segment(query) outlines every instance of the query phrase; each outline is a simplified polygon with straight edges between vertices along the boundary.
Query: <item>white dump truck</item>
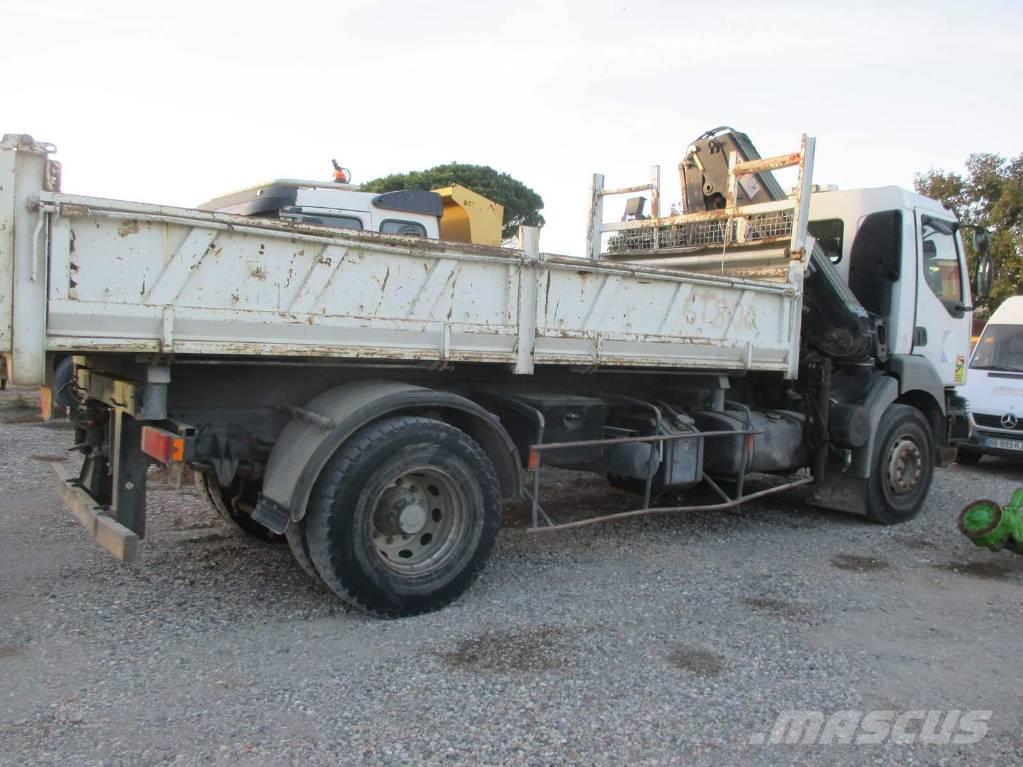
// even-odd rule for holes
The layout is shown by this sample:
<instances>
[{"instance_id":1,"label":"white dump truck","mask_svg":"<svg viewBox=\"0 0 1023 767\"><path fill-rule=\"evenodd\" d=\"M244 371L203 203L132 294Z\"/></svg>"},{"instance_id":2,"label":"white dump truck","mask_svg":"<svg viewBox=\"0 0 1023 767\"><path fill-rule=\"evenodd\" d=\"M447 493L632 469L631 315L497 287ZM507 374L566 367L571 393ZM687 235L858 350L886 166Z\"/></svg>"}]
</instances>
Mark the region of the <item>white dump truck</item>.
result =
<instances>
[{"instance_id":1,"label":"white dump truck","mask_svg":"<svg viewBox=\"0 0 1023 767\"><path fill-rule=\"evenodd\" d=\"M147 466L154 461L193 468L215 508L252 536L286 540L300 565L350 604L380 615L406 615L437 608L458 597L480 572L497 538L502 499L527 499L536 529L564 528L539 496L541 470L548 465L594 473L637 495L637 514L677 511L676 491L704 484L718 499L694 508L723 508L772 492L809 484L811 503L860 513L885 525L912 518L925 502L934 467L965 425L962 403L954 393L969 348L970 292L959 229L952 214L934 201L894 188L812 194L813 139L804 138L797 151L762 160L742 133L716 130L693 143L681 167L686 213L659 217L660 182L607 190L595 175L585 257L540 253L537 230L523 229L519 249L440 241L427 220L439 210L424 193L360 202L412 227L333 226L290 203L247 210L238 196L191 209L64 194L52 145L9 134L0 145L0 346L5 380L42 386L44 408L50 416L54 358L71 353L75 363L74 447L84 455L81 473L58 482L64 498L98 541L122 559L131 559L145 531ZM629 200L622 222L603 220L608 196L649 190L654 210L644 215L644 197ZM782 194L771 172L791 165L799 170L793 194ZM761 473L782 477L765 484L746 480ZM348 205L319 205L339 215Z\"/></svg>"}]
</instances>

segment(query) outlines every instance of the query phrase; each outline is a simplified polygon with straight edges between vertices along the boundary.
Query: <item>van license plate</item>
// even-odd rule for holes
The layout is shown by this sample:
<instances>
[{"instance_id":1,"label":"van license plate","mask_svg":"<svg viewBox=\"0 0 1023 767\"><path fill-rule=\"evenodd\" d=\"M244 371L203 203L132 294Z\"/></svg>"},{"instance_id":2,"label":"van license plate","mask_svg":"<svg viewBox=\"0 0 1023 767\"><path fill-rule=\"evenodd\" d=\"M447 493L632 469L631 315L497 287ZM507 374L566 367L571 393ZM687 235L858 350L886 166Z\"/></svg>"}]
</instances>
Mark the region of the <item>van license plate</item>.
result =
<instances>
[{"instance_id":1,"label":"van license plate","mask_svg":"<svg viewBox=\"0 0 1023 767\"><path fill-rule=\"evenodd\" d=\"M1009 439L993 438L985 438L985 444L987 447L1007 450L1016 450L1023 451L1023 441Z\"/></svg>"}]
</instances>

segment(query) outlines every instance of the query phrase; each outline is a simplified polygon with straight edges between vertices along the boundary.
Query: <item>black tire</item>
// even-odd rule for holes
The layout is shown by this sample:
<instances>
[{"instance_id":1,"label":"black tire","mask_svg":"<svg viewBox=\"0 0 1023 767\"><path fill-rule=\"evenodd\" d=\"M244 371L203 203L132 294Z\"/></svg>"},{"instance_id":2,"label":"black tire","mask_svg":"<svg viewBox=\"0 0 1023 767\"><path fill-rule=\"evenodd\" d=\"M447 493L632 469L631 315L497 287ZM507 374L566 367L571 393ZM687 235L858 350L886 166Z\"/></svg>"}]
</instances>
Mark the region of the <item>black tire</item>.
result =
<instances>
[{"instance_id":1,"label":"black tire","mask_svg":"<svg viewBox=\"0 0 1023 767\"><path fill-rule=\"evenodd\" d=\"M223 519L241 530L252 538L267 543L280 544L285 542L285 536L273 532L251 518L250 514L240 507L254 507L258 490L252 482L241 477L236 477L229 487L222 487L214 473L196 472L195 477L196 485L200 492Z\"/></svg>"},{"instance_id":2,"label":"black tire","mask_svg":"<svg viewBox=\"0 0 1023 767\"><path fill-rule=\"evenodd\" d=\"M870 478L867 483L867 517L878 523L888 525L904 522L916 516L927 496L934 473L934 450L931 429L924 415L916 408L894 403L887 408L881 418L876 436Z\"/></svg>"},{"instance_id":3,"label":"black tire","mask_svg":"<svg viewBox=\"0 0 1023 767\"><path fill-rule=\"evenodd\" d=\"M442 422L422 417L393 417L369 425L351 437L329 461L314 486L307 509L305 532L311 558L323 582L347 603L361 610L386 617L413 615L437 609L457 599L478 577L496 542L500 521L500 488L493 465L481 447L465 433Z\"/></svg>"},{"instance_id":4,"label":"black tire","mask_svg":"<svg viewBox=\"0 0 1023 767\"><path fill-rule=\"evenodd\" d=\"M323 582L312 561L307 540L305 520L296 521L292 520L287 527L285 534L289 549L294 558L302 570L312 579L322 586Z\"/></svg>"},{"instance_id":5,"label":"black tire","mask_svg":"<svg viewBox=\"0 0 1023 767\"><path fill-rule=\"evenodd\" d=\"M956 463L966 466L973 466L978 464L983 456L982 453L966 449L960 448L957 450Z\"/></svg>"},{"instance_id":6,"label":"black tire","mask_svg":"<svg viewBox=\"0 0 1023 767\"><path fill-rule=\"evenodd\" d=\"M61 409L76 408L80 403L74 384L74 363L72 355L61 358L54 369L53 394L54 401Z\"/></svg>"}]
</instances>

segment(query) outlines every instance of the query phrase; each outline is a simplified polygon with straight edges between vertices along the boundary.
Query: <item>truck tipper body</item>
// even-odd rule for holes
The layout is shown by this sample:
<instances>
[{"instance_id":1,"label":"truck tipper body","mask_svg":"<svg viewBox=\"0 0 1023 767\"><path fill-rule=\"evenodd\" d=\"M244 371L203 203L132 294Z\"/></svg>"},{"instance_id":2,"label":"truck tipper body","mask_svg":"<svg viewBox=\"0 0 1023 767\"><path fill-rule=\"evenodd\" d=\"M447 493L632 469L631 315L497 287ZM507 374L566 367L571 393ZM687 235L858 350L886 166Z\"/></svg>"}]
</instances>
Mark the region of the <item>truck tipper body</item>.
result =
<instances>
[{"instance_id":1,"label":"truck tipper body","mask_svg":"<svg viewBox=\"0 0 1023 767\"><path fill-rule=\"evenodd\" d=\"M706 204L688 193L686 214L658 217L659 183L611 190L595 176L586 254L583 258L542 253L536 229L523 229L518 249L438 241L430 201L414 195L383 200L392 210L373 218L381 200L359 194L347 208L307 190L278 208L255 210L248 192L189 209L64 194L52 147L17 134L0 145L0 343L7 379L52 393L54 358L71 353L75 361L75 446L85 455L80 476L61 478L61 493L98 540L121 558L131 558L145 532L145 477L150 462L192 467L213 507L252 536L286 541L302 568L354 606L386 616L423 612L455 600L480 572L497 537L501 499L526 499L536 530L564 528L540 497L540 475L546 465L591 472L638 496L634 515L672 510L677 491L705 484L716 498L694 508L725 508L767 493L809 484L811 503L860 513L887 525L913 517L923 505L936 464L965 421L954 387L968 344L970 290L954 216L935 202L894 189L812 195L813 139L786 155L762 159L747 145L728 151L720 199L708 193L716 176L710 158L727 136L691 148L688 183ZM645 189L654 193L654 215L644 218L641 203L621 223L602 220L605 197ZM770 172L791 165L799 175L792 195L778 194ZM370 217L361 228L314 219L321 215ZM411 226L391 232L379 225L388 216ZM750 474L778 477L756 491ZM301 182L275 190L291 195Z\"/></svg>"}]
</instances>

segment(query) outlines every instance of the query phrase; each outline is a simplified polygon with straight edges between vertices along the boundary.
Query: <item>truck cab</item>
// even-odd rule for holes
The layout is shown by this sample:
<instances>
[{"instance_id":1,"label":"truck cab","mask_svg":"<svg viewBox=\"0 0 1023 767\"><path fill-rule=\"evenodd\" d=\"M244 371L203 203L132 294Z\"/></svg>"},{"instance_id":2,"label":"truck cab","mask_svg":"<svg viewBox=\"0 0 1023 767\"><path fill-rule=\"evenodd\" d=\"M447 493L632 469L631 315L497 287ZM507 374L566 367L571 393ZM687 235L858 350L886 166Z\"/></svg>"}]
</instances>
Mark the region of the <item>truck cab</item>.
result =
<instances>
[{"instance_id":1,"label":"truck cab","mask_svg":"<svg viewBox=\"0 0 1023 767\"><path fill-rule=\"evenodd\" d=\"M943 388L964 384L966 359L969 355L971 300L965 253L955 215L936 201L893 185L879 188L818 192L811 196L809 230L828 255L838 273L865 309L882 320L890 355L911 355L929 362Z\"/></svg>"}]
</instances>

